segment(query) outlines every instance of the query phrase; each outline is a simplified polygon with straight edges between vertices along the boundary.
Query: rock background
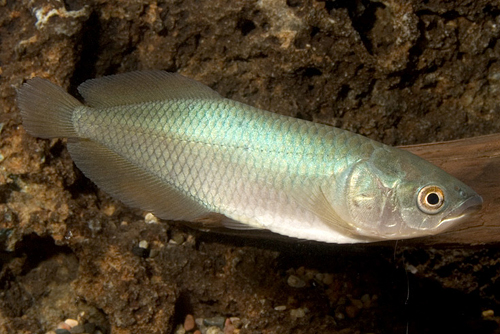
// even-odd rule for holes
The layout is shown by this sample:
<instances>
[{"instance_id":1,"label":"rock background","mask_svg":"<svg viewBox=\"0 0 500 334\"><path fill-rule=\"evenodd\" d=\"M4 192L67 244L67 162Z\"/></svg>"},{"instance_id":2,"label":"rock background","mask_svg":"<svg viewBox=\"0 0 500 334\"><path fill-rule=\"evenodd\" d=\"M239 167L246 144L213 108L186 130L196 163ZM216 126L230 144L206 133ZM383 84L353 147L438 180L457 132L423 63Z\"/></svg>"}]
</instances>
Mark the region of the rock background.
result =
<instances>
[{"instance_id":1,"label":"rock background","mask_svg":"<svg viewBox=\"0 0 500 334\"><path fill-rule=\"evenodd\" d=\"M146 223L142 212L127 208L100 191L74 167L62 140L38 140L25 134L15 100L15 91L25 80L37 76L48 78L75 94L78 84L89 78L141 69L162 69L179 72L211 86L224 96L275 112L341 127L392 145L446 140L500 132L500 2L491 0L419 1L213 0L128 1L110 0L0 0L0 265L0 333L44 333L55 328L59 322L85 312L84 321L96 323L104 333L173 333L188 313L201 317L240 317L241 333L405 333L499 333L500 295L500 267L498 245L445 249L405 247L405 242L388 245L338 246L283 240L264 240L204 233L170 222ZM149 242L148 250L138 247L140 240Z\"/></svg>"}]
</instances>

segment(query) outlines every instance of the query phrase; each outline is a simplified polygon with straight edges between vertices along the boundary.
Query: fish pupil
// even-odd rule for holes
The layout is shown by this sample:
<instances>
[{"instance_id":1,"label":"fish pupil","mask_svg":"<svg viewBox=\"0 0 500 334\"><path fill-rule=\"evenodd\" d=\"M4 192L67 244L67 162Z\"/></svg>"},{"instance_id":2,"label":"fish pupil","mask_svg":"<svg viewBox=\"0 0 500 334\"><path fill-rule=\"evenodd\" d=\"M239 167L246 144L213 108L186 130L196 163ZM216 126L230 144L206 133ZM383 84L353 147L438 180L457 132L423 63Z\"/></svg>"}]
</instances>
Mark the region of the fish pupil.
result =
<instances>
[{"instance_id":1,"label":"fish pupil","mask_svg":"<svg viewBox=\"0 0 500 334\"><path fill-rule=\"evenodd\" d=\"M439 196L435 193L431 193L429 194L428 194L426 199L428 204L433 205L435 205L439 203Z\"/></svg>"}]
</instances>

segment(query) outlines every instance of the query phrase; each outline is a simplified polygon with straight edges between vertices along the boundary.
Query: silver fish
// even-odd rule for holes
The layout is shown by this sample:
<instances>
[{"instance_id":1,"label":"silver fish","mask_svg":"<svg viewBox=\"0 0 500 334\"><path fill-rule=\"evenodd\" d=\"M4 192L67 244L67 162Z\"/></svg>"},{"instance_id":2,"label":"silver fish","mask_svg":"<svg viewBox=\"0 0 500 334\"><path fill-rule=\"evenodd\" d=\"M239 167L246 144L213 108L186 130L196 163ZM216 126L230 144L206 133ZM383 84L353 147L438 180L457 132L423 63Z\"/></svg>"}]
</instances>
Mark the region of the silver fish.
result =
<instances>
[{"instance_id":1,"label":"silver fish","mask_svg":"<svg viewBox=\"0 0 500 334\"><path fill-rule=\"evenodd\" d=\"M86 81L77 88L84 99L84 105L59 87L41 78L31 79L18 90L18 102L25 129L33 136L44 138L68 137L67 147L76 165L101 188L124 203L153 213L163 219L211 223L218 222L230 228L265 229L287 236L332 243L350 243L409 238L437 234L455 225L470 212L478 210L482 203L482 198L466 185L428 162L414 155L338 128L275 114L224 98L207 86L177 74L160 71L143 71L110 76Z\"/></svg>"}]
</instances>

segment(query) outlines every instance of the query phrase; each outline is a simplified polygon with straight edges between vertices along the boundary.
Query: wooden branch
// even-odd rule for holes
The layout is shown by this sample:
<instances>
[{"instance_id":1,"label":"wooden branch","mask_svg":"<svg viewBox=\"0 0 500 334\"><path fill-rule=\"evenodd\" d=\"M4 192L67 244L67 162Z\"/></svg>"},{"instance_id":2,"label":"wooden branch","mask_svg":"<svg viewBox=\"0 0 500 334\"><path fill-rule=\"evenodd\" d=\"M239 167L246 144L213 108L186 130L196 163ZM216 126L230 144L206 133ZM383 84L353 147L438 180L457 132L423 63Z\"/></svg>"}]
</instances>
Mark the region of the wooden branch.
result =
<instances>
[{"instance_id":1,"label":"wooden branch","mask_svg":"<svg viewBox=\"0 0 500 334\"><path fill-rule=\"evenodd\" d=\"M471 187L483 197L483 207L481 211L459 226L455 230L446 232L435 236L404 241L408 243L441 244L476 244L500 242L500 134L489 135L445 142L433 143L400 147L422 157L445 170Z\"/></svg>"}]
</instances>

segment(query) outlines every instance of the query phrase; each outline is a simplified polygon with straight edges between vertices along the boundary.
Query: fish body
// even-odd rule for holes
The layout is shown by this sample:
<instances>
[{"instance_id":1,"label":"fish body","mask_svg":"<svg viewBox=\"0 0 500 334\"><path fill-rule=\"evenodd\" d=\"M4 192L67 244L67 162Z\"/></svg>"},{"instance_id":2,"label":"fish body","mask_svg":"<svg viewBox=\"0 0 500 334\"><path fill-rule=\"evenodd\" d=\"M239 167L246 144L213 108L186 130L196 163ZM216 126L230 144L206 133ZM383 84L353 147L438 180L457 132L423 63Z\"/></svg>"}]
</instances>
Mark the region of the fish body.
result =
<instances>
[{"instance_id":1,"label":"fish body","mask_svg":"<svg viewBox=\"0 0 500 334\"><path fill-rule=\"evenodd\" d=\"M408 238L439 233L457 223L467 212L476 210L483 200L472 189L426 161L409 153L338 128L276 114L224 98L206 86L176 74L159 71L143 71L88 80L78 88L85 101L85 105L48 81L36 78L29 81L18 91L18 99L25 128L32 135L45 138L67 137L69 151L77 166L101 188L127 204L153 213L163 219L191 221L208 224L220 223L230 228L265 229L290 237L335 243L349 243Z\"/></svg>"}]
</instances>

